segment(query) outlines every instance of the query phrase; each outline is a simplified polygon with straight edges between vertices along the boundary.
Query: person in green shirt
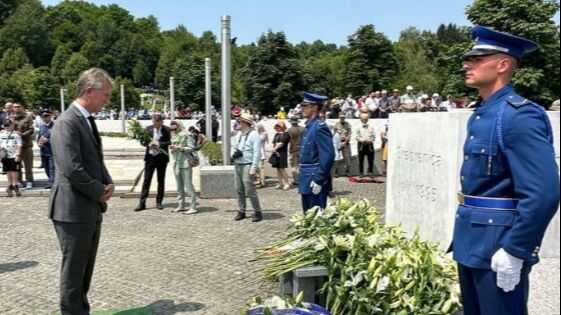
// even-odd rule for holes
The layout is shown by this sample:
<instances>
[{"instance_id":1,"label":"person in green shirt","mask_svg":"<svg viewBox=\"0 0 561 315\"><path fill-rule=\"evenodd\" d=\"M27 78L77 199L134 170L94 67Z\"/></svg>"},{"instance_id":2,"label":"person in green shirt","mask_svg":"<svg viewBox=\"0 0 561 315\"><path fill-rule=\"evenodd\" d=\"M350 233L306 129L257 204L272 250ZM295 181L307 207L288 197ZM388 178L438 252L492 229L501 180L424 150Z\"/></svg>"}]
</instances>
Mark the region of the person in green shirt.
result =
<instances>
[{"instance_id":1,"label":"person in green shirt","mask_svg":"<svg viewBox=\"0 0 561 315\"><path fill-rule=\"evenodd\" d=\"M188 215L195 214L198 212L196 208L197 196L193 184L193 168L199 165L198 151L202 148L206 139L196 127L191 127L187 130L183 130L180 124L172 121L170 129L172 133L172 143L170 147L174 172L176 179L178 195L178 207L172 212L183 212ZM185 201L187 195L191 195L191 203L188 211Z\"/></svg>"}]
</instances>

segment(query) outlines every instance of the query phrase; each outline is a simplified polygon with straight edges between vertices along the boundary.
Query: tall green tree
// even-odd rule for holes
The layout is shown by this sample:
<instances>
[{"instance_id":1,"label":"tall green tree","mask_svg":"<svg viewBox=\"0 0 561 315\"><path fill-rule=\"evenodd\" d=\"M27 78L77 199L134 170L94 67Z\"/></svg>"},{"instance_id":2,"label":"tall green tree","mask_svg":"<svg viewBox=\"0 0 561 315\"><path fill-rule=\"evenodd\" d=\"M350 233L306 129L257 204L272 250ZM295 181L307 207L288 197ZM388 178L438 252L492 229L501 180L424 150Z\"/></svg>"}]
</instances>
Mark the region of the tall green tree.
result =
<instances>
[{"instance_id":1,"label":"tall green tree","mask_svg":"<svg viewBox=\"0 0 561 315\"><path fill-rule=\"evenodd\" d=\"M13 73L27 65L31 63L30 62L27 56L22 48L18 48L14 49L10 48L5 51L0 62L0 73L5 74L9 74Z\"/></svg>"},{"instance_id":2,"label":"tall green tree","mask_svg":"<svg viewBox=\"0 0 561 315\"><path fill-rule=\"evenodd\" d=\"M44 9L41 3L37 0L24 0L16 9L12 15L5 20L5 24L0 30L0 52L10 48L22 48L34 66L48 66L53 53L52 46L48 38L48 30L44 22Z\"/></svg>"},{"instance_id":3,"label":"tall green tree","mask_svg":"<svg viewBox=\"0 0 561 315\"><path fill-rule=\"evenodd\" d=\"M405 88L408 85L413 85L417 90L429 93L438 92L438 78L434 61L429 58L421 32L414 28L410 28L402 32L400 39L395 45L395 49L399 66L399 74L397 77L395 85L401 89Z\"/></svg>"},{"instance_id":4,"label":"tall green tree","mask_svg":"<svg viewBox=\"0 0 561 315\"><path fill-rule=\"evenodd\" d=\"M72 55L72 51L69 47L65 45L60 45L57 49L55 53L51 62L51 74L59 84L65 84L64 70L68 61Z\"/></svg>"},{"instance_id":5,"label":"tall green tree","mask_svg":"<svg viewBox=\"0 0 561 315\"><path fill-rule=\"evenodd\" d=\"M134 108L136 109L140 108L141 102L140 98L140 94L135 87L134 83L129 79L120 77L116 77L114 82L114 86L112 92L110 102L108 106L109 109L113 109L119 111L121 110L121 90L120 88L122 84L124 87L125 103L126 109Z\"/></svg>"},{"instance_id":6,"label":"tall green tree","mask_svg":"<svg viewBox=\"0 0 561 315\"><path fill-rule=\"evenodd\" d=\"M204 108L205 100L205 77L204 60L190 57L183 57L176 62L174 70L176 91L176 98L184 104L188 106L193 106L195 110L200 110Z\"/></svg>"},{"instance_id":7,"label":"tall green tree","mask_svg":"<svg viewBox=\"0 0 561 315\"><path fill-rule=\"evenodd\" d=\"M344 78L344 86L346 90L354 95L358 96L366 94L374 90L388 89L395 80L398 68L396 57L391 41L383 34L376 31L374 25L367 25L359 28L360 29L349 38L349 48L347 56L347 65Z\"/></svg>"},{"instance_id":8,"label":"tall green tree","mask_svg":"<svg viewBox=\"0 0 561 315\"><path fill-rule=\"evenodd\" d=\"M248 102L248 107L259 111L265 114L272 114L277 112L279 108L283 107L288 108L295 106L300 99L299 94L304 90L304 82L301 70L301 66L296 53L292 45L288 42L285 34L281 32L275 33L270 31L266 34L262 35L258 42L256 49L250 57L246 66L243 70L246 79L244 87Z\"/></svg>"},{"instance_id":9,"label":"tall green tree","mask_svg":"<svg viewBox=\"0 0 561 315\"><path fill-rule=\"evenodd\" d=\"M560 41L559 28L554 19L560 8L558 0L475 0L473 4L467 8L468 19L475 24L493 27L498 30L507 32L531 39L537 42L540 47L538 51L524 58L513 80L518 92L535 101L547 107L560 96Z\"/></svg>"},{"instance_id":10,"label":"tall green tree","mask_svg":"<svg viewBox=\"0 0 561 315\"><path fill-rule=\"evenodd\" d=\"M81 73L86 70L90 68L91 64L82 54L78 53L74 53L67 62L63 71L63 77L66 82L72 82L76 81Z\"/></svg>"},{"instance_id":11,"label":"tall green tree","mask_svg":"<svg viewBox=\"0 0 561 315\"><path fill-rule=\"evenodd\" d=\"M173 74L176 61L181 58L191 55L197 46L198 40L195 35L188 31L184 26L180 25L174 30L162 33L163 41L160 45L161 48L160 53L160 58L155 73L155 84L158 89L164 90L169 88L169 79Z\"/></svg>"},{"instance_id":12,"label":"tall green tree","mask_svg":"<svg viewBox=\"0 0 561 315\"><path fill-rule=\"evenodd\" d=\"M0 0L0 28L3 25L5 20L11 15L12 15L21 1L17 0Z\"/></svg>"},{"instance_id":13,"label":"tall green tree","mask_svg":"<svg viewBox=\"0 0 561 315\"><path fill-rule=\"evenodd\" d=\"M55 78L51 74L49 67L40 67L24 73L26 74L22 76L21 82L19 82L24 102L30 109L49 108L53 108L58 105L59 102L58 85Z\"/></svg>"}]
</instances>

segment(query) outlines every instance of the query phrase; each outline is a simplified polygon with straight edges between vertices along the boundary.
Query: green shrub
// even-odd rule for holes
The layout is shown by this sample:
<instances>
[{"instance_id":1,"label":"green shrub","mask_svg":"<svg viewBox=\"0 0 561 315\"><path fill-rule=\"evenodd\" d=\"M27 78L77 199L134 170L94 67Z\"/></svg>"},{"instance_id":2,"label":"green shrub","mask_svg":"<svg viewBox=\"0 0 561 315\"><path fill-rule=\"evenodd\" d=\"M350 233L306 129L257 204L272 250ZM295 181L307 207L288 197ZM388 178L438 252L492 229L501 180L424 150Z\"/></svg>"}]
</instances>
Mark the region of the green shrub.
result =
<instances>
[{"instance_id":1,"label":"green shrub","mask_svg":"<svg viewBox=\"0 0 561 315\"><path fill-rule=\"evenodd\" d=\"M205 144L201 150L201 153L208 158L210 165L219 165L223 164L223 154L222 147L220 144L213 142L210 141Z\"/></svg>"}]
</instances>

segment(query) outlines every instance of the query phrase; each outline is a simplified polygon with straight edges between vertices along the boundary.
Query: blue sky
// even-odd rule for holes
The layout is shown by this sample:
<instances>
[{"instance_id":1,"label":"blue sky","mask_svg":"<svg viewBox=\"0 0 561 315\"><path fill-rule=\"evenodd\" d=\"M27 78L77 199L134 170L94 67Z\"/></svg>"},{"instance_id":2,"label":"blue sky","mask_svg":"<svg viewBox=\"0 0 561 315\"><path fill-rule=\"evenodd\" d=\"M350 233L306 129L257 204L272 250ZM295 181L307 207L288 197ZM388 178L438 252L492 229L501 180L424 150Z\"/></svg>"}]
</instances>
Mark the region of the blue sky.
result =
<instances>
[{"instance_id":1,"label":"blue sky","mask_svg":"<svg viewBox=\"0 0 561 315\"><path fill-rule=\"evenodd\" d=\"M232 16L232 37L238 37L238 43L247 44L255 41L264 32L270 29L274 31L284 31L291 42L310 41L318 39L331 43L346 44L348 37L362 25L374 24L378 30L384 33L392 40L398 40L400 31L409 26L425 29L435 30L442 23L455 23L461 25L470 25L464 14L466 6L472 3L472 0L325 0L185 0L159 0L155 1L137 0L95 0L89 1L98 4L115 3L125 8L137 17L143 17L151 14L157 17L163 30L172 29L181 23L198 36L208 29L219 35L220 16L228 14ZM56 5L61 0L43 0L44 5Z\"/></svg>"}]
</instances>

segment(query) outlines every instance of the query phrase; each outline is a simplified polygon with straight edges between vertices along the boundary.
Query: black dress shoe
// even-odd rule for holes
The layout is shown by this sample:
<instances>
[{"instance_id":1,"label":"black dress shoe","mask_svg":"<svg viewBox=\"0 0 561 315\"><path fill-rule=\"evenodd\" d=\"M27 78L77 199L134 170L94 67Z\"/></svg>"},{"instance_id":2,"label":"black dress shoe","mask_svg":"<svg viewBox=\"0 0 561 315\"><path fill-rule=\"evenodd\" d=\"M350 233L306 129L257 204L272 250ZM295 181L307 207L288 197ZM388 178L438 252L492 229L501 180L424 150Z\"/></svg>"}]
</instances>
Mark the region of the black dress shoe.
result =
<instances>
[{"instance_id":1,"label":"black dress shoe","mask_svg":"<svg viewBox=\"0 0 561 315\"><path fill-rule=\"evenodd\" d=\"M234 220L237 221L241 221L245 219L246 219L246 215L245 212L238 212L238 213Z\"/></svg>"},{"instance_id":2,"label":"black dress shoe","mask_svg":"<svg viewBox=\"0 0 561 315\"><path fill-rule=\"evenodd\" d=\"M164 205L163 207L162 203L157 203L156 209L157 208L159 210L164 210Z\"/></svg>"},{"instance_id":3,"label":"black dress shoe","mask_svg":"<svg viewBox=\"0 0 561 315\"><path fill-rule=\"evenodd\" d=\"M144 203L140 203L134 210L135 212L139 212L145 210L146 210L146 205Z\"/></svg>"},{"instance_id":4,"label":"black dress shoe","mask_svg":"<svg viewBox=\"0 0 561 315\"><path fill-rule=\"evenodd\" d=\"M253 217L252 221L253 223L257 223L263 221L263 214L260 212L256 212Z\"/></svg>"}]
</instances>

